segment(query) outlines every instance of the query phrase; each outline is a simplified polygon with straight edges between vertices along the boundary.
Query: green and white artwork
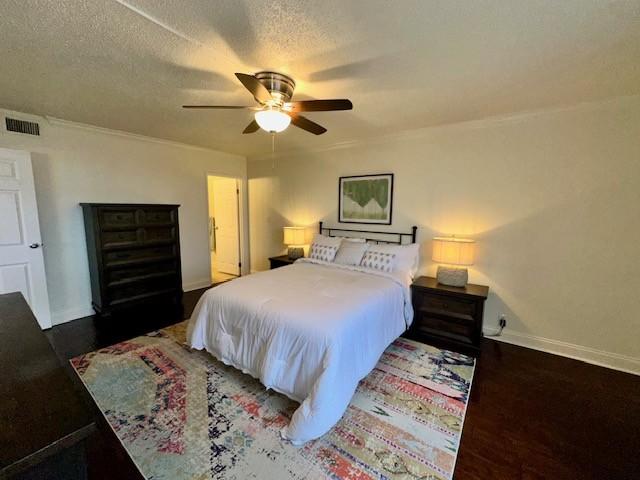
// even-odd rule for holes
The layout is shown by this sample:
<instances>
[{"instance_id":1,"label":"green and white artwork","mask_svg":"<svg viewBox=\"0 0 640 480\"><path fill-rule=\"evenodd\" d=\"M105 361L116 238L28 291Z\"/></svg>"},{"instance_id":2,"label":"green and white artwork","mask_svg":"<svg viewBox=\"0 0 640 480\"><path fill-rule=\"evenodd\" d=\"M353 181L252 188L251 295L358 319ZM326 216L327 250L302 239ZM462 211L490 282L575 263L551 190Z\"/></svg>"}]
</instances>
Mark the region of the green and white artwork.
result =
<instances>
[{"instance_id":1,"label":"green and white artwork","mask_svg":"<svg viewBox=\"0 0 640 480\"><path fill-rule=\"evenodd\" d=\"M345 223L391 224L393 188L393 174L340 177L339 190L339 221Z\"/></svg>"}]
</instances>

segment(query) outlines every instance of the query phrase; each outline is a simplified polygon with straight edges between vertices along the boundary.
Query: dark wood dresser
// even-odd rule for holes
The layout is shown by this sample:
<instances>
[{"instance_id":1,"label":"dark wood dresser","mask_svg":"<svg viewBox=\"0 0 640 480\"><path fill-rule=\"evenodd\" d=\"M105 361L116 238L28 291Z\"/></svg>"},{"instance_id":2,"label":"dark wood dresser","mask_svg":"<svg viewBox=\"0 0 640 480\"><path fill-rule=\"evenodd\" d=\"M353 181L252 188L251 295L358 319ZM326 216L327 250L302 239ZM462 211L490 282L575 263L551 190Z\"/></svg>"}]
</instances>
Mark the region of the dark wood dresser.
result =
<instances>
[{"instance_id":1,"label":"dark wood dresser","mask_svg":"<svg viewBox=\"0 0 640 480\"><path fill-rule=\"evenodd\" d=\"M0 479L33 480L37 479L58 480L87 479L87 460L85 443L96 430L94 419L94 411L68 375L39 325L21 293L0 294L0 364L2 368L0 379Z\"/></svg>"},{"instance_id":2,"label":"dark wood dresser","mask_svg":"<svg viewBox=\"0 0 640 480\"><path fill-rule=\"evenodd\" d=\"M137 204L110 204L82 203L92 290L92 304L97 313L107 317L115 311L146 302L170 300L176 305L181 305L182 287L178 211L179 205Z\"/></svg>"},{"instance_id":3,"label":"dark wood dresser","mask_svg":"<svg viewBox=\"0 0 640 480\"><path fill-rule=\"evenodd\" d=\"M469 354L476 355L480 352L480 343L482 334L484 303L488 295L489 288L481 285L468 284L464 287L450 287L439 284L435 278L429 277L418 277L411 286L414 312L414 321L407 333L408 337L440 347Z\"/></svg>"}]
</instances>

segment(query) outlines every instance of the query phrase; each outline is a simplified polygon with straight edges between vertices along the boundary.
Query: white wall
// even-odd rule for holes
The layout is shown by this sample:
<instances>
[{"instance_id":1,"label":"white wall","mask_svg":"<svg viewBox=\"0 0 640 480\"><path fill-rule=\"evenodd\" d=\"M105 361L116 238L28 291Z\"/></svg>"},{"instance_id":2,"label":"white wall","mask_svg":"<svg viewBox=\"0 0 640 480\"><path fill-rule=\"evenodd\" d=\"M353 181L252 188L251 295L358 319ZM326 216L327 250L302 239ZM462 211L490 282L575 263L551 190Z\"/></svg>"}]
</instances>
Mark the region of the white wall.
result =
<instances>
[{"instance_id":1,"label":"white wall","mask_svg":"<svg viewBox=\"0 0 640 480\"><path fill-rule=\"evenodd\" d=\"M422 252L422 273L434 275L430 239L437 234L455 234L473 237L479 241L478 262L470 269L470 282L490 285L491 291L485 314L485 329L493 330L501 313L507 314L508 326L503 339L640 373L640 169L640 97L629 97L603 103L581 105L576 107L428 129L327 150L285 154L272 158L248 159L252 270L268 269L267 257L282 252L282 225L314 225L319 219L336 226L338 176L394 172L393 230L408 230L412 224L418 225Z\"/></svg>"},{"instance_id":2,"label":"white wall","mask_svg":"<svg viewBox=\"0 0 640 480\"><path fill-rule=\"evenodd\" d=\"M59 323L92 314L89 277L84 230L80 202L146 203L173 203L181 205L179 211L183 285L186 290L210 285L210 262L208 244L208 219L207 174L241 177L246 180L246 159L240 156L154 139L60 121L43 119L0 110L1 113L40 122L41 137L34 137L7 132L0 128L0 147L31 151L33 165L41 229L44 245L45 264L53 323Z\"/></svg>"}]
</instances>

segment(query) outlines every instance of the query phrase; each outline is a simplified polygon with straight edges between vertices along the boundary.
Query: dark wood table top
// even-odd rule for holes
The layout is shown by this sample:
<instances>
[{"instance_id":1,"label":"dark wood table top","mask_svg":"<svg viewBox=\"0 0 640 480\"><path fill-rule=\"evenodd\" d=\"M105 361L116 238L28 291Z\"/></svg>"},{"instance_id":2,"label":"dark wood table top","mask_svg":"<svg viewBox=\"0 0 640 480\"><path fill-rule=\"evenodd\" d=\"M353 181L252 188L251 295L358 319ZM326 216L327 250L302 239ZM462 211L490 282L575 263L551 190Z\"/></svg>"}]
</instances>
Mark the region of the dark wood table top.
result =
<instances>
[{"instance_id":1,"label":"dark wood table top","mask_svg":"<svg viewBox=\"0 0 640 480\"><path fill-rule=\"evenodd\" d=\"M21 293L0 294L0 364L2 368L0 375L0 460L0 478L11 475L38 463L47 457L85 438L95 430L93 411L72 381L37 322Z\"/></svg>"},{"instance_id":2,"label":"dark wood table top","mask_svg":"<svg viewBox=\"0 0 640 480\"><path fill-rule=\"evenodd\" d=\"M422 276L415 279L411 286L436 291L443 294L449 294L461 296L478 297L486 299L489 291L489 287L481 285L469 284L463 287L455 287L439 284L436 278L424 276Z\"/></svg>"}]
</instances>

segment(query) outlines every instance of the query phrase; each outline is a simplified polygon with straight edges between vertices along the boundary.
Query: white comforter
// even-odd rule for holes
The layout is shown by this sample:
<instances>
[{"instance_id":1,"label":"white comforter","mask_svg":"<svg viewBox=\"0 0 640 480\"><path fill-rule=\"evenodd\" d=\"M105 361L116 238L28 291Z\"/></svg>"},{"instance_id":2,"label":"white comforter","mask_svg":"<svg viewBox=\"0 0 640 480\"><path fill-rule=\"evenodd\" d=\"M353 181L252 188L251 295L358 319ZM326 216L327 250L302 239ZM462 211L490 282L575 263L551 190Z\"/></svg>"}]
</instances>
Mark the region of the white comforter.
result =
<instances>
[{"instance_id":1,"label":"white comforter","mask_svg":"<svg viewBox=\"0 0 640 480\"><path fill-rule=\"evenodd\" d=\"M263 384L301 403L281 435L295 444L301 444L325 434L343 415L360 380L370 372L387 346L406 330L413 318L409 290L409 279L357 267L348 267L302 258L292 265L243 277L220 285L206 292L198 303L190 320L187 336L188 343L195 349L205 349L222 361L260 379Z\"/></svg>"}]
</instances>

